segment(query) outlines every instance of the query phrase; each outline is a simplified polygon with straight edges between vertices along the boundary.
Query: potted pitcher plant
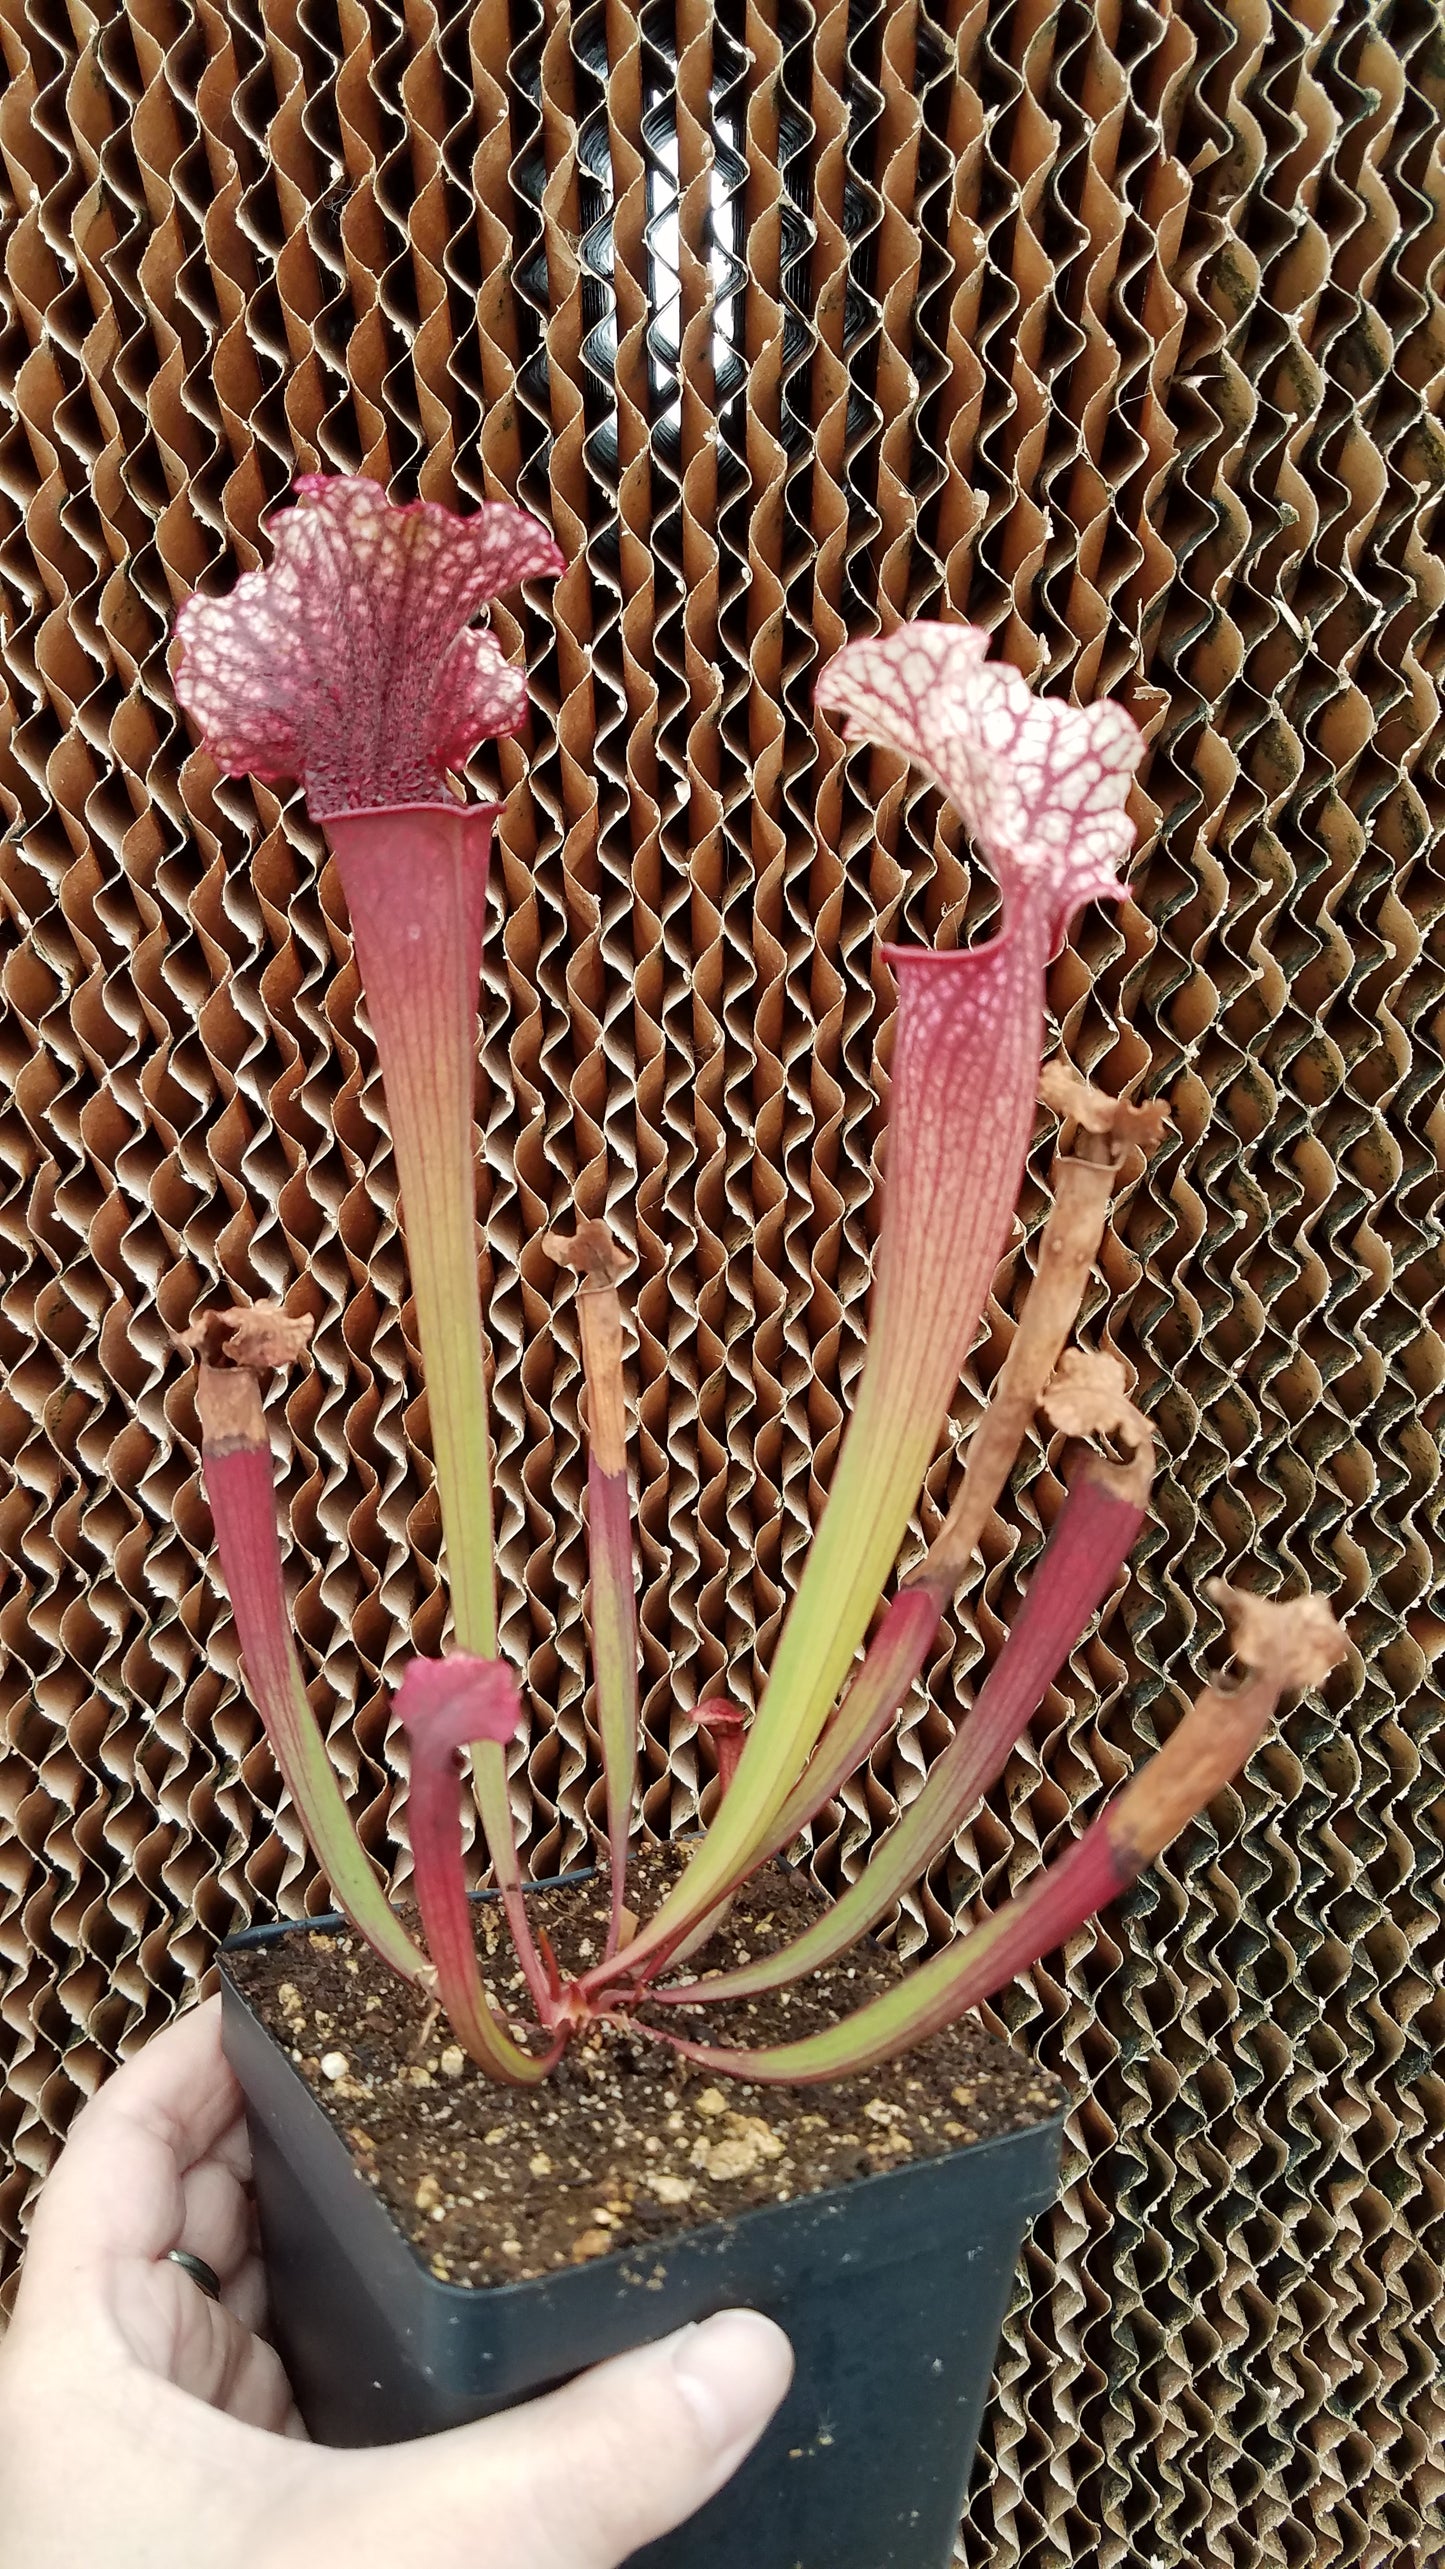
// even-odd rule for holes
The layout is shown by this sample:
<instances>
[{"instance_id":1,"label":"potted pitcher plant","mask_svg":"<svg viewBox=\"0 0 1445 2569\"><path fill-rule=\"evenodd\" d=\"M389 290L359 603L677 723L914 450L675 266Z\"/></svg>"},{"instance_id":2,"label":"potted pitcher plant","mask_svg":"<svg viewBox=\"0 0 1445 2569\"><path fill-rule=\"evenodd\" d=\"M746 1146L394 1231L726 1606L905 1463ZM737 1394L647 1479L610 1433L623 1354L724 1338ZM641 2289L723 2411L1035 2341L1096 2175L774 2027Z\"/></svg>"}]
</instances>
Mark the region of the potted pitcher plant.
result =
<instances>
[{"instance_id":1,"label":"potted pitcher plant","mask_svg":"<svg viewBox=\"0 0 1445 2569\"><path fill-rule=\"evenodd\" d=\"M564 567L547 530L516 508L395 507L366 479L310 476L275 523L271 565L181 610L176 691L222 770L300 783L339 870L394 1143L452 1614L448 1647L402 1666L394 1702L407 1752L415 1913L389 1901L327 1754L288 1613L265 1393L307 1350L305 1299L202 1311L191 1328L204 1475L249 1689L338 1914L235 1938L223 1957L228 2051L246 2091L277 2338L311 2431L333 2442L381 2442L462 2422L723 2305L750 2301L787 2328L798 2360L792 2393L749 2463L691 2524L642 2556L657 2569L942 2569L950 2550L1024 2225L1053 2195L1064 2097L1030 2062L982 2031L972 2011L1113 1900L1245 1763L1289 1690L1319 1684L1345 1646L1323 1599L1269 1600L1214 1584L1234 1667L1206 1681L1163 1745L1019 1893L910 1969L872 1937L996 1782L1055 1678L1117 1588L1149 1507L1154 1439L1116 1360L1070 1343L1118 1177L1161 1139L1165 1108L1106 1097L1060 1060L1041 1068L1046 965L1081 904L1118 895L1141 735L1123 707L1040 699L969 625L914 621L844 648L820 676L817 703L850 739L901 750L941 787L1000 886L1002 925L973 949L886 948L897 989L883 1193L866 1357L820 1518L755 1711L721 1693L688 1709L716 1759L709 1826L686 1846L639 1846L637 1571L629 1495L624 1242L595 1217L561 1223L544 1245L575 1291L586 1404L591 1698L605 1784L605 1866L542 1889L524 1881L506 1779L523 1693L498 1647L473 1106L492 805L468 800L458 775L476 746L524 721L525 684L475 618L491 597ZM943 1751L844 1895L824 1906L785 1858L894 1726L1038 1415L1063 1436L1063 1498L1006 1641ZM940 1533L902 1579L896 1566L1010 1232L1040 1094L1063 1134L1031 1289ZM463 1794L475 1795L495 1896L468 1891Z\"/></svg>"}]
</instances>

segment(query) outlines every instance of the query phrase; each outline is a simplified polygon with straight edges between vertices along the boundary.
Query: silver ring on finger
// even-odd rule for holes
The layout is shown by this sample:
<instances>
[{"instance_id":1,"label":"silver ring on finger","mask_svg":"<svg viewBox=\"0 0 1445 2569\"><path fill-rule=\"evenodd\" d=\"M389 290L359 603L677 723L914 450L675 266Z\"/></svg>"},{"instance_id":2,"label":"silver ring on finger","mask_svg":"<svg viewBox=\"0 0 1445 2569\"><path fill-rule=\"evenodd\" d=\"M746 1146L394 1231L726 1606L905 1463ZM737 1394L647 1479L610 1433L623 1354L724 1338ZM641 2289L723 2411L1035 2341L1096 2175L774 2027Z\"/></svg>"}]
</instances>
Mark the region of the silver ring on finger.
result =
<instances>
[{"instance_id":1,"label":"silver ring on finger","mask_svg":"<svg viewBox=\"0 0 1445 2569\"><path fill-rule=\"evenodd\" d=\"M206 2262L185 2249L177 2247L166 2252L167 2260L179 2266L208 2298L217 2303L221 2300L221 2285L214 2271Z\"/></svg>"}]
</instances>

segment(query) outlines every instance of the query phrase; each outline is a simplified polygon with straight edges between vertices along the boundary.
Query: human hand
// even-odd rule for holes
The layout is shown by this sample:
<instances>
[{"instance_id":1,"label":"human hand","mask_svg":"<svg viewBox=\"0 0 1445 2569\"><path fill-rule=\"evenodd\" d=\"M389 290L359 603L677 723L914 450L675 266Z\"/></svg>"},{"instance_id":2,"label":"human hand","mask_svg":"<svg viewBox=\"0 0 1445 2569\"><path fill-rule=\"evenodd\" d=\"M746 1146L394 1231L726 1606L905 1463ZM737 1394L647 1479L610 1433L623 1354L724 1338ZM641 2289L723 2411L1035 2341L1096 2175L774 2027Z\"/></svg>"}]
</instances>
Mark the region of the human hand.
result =
<instances>
[{"instance_id":1,"label":"human hand","mask_svg":"<svg viewBox=\"0 0 1445 2569\"><path fill-rule=\"evenodd\" d=\"M239 2090L221 2052L219 2001L178 2019L84 2107L38 2205L14 2320L0 2350L0 2569L316 2569L396 2569L397 2562L425 2561L428 2569L608 2569L688 2517L732 2474L781 2400L792 2371L786 2338L758 2314L736 2311L608 2364L519 2411L407 2445L345 2453L307 2443L278 2358L260 2335L265 2300L247 2190L249 2160ZM180 2245L212 2267L223 2288L218 2305L166 2253Z\"/></svg>"}]
</instances>

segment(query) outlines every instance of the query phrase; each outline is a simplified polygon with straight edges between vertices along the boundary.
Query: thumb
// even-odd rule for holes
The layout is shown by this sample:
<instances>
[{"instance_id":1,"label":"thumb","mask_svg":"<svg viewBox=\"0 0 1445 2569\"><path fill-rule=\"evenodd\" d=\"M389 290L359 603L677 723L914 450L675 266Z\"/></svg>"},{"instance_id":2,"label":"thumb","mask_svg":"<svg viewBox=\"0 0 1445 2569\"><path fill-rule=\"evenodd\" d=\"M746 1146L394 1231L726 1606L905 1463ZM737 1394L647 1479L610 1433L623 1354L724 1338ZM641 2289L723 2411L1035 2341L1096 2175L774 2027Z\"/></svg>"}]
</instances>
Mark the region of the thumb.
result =
<instances>
[{"instance_id":1,"label":"thumb","mask_svg":"<svg viewBox=\"0 0 1445 2569\"><path fill-rule=\"evenodd\" d=\"M415 2557L434 2569L615 2569L637 2550L684 2521L724 2484L751 2448L788 2389L793 2367L792 2351L781 2329L755 2312L734 2309L604 2365L518 2410L370 2457L333 2455L359 2539L347 2546L353 2569Z\"/></svg>"}]
</instances>

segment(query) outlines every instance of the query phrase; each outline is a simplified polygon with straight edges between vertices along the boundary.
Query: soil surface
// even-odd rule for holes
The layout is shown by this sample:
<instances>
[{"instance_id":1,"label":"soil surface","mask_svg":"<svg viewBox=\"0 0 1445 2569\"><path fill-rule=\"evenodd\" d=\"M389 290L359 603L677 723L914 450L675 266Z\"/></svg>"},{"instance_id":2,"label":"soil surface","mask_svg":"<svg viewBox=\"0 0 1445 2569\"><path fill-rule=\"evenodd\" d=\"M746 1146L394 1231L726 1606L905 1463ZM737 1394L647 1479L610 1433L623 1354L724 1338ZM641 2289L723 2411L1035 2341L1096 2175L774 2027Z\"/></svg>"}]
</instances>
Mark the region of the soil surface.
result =
<instances>
[{"instance_id":1,"label":"soil surface","mask_svg":"<svg viewBox=\"0 0 1445 2569\"><path fill-rule=\"evenodd\" d=\"M357 2163L435 2276L457 2285L492 2285L539 2275L736 2215L747 2207L824 2189L1048 2119L1066 2099L1059 2085L968 2017L897 2061L833 2085L786 2089L715 2078L661 2045L604 2028L574 2042L547 2083L525 2092L496 2085L465 2057L440 2020L351 1933L310 1932L227 1958L229 1973L336 2124ZM836 2021L906 1972L889 1951L866 1945L820 1976L753 2000L665 2013L668 2023L711 2042L781 2043ZM693 1971L724 1968L788 1942L816 1913L816 1897L801 1879L774 1864L750 1881ZM529 1896L533 1922L545 1927L564 1970L581 1971L605 1950L608 1881L601 1877ZM479 1959L496 2002L526 2012L524 1984L498 1907L477 1903ZM646 1916L681 1866L678 1854L664 1849L642 1857L629 1873L630 1900Z\"/></svg>"}]
</instances>

